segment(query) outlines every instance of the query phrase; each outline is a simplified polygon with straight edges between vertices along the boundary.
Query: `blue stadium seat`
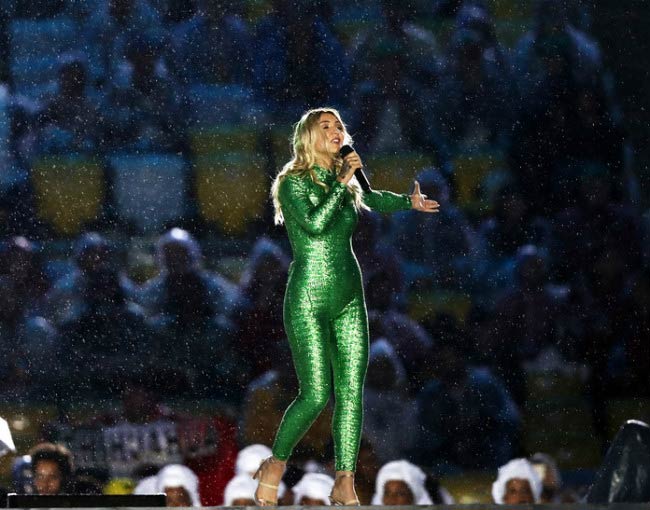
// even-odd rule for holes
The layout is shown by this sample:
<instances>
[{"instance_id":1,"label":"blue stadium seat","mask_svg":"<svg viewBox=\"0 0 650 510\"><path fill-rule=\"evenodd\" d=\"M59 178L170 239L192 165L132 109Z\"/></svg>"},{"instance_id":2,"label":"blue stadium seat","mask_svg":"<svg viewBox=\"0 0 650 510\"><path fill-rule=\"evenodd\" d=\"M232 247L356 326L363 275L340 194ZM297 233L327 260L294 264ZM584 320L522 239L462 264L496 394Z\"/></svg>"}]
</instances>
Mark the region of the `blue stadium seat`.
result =
<instances>
[{"instance_id":1,"label":"blue stadium seat","mask_svg":"<svg viewBox=\"0 0 650 510\"><path fill-rule=\"evenodd\" d=\"M58 67L58 61L55 56L45 55L41 56L23 57L16 59L12 59L10 63L10 70L12 81L18 92L23 93L33 89L37 86L43 86L49 82L55 83Z\"/></svg>"},{"instance_id":2,"label":"blue stadium seat","mask_svg":"<svg viewBox=\"0 0 650 510\"><path fill-rule=\"evenodd\" d=\"M185 212L186 203L185 186L186 164L183 158L174 154L148 154L144 155L124 154L110 157L115 205L119 216L123 219L131 222L144 233L156 232L163 228L167 222L181 217Z\"/></svg>"},{"instance_id":3,"label":"blue stadium seat","mask_svg":"<svg viewBox=\"0 0 650 510\"><path fill-rule=\"evenodd\" d=\"M71 49L74 45L77 34L77 26L72 19L65 17L58 17L49 19L35 20L19 19L12 21L9 28L10 38L10 52L12 59L42 55L59 55Z\"/></svg>"},{"instance_id":4,"label":"blue stadium seat","mask_svg":"<svg viewBox=\"0 0 650 510\"><path fill-rule=\"evenodd\" d=\"M12 21L9 26L10 52L9 66L11 78L17 92L36 99L47 89L47 84L55 79L60 56L73 48L77 37L77 25L68 17L58 17L53 19L35 20L28 20L20 19Z\"/></svg>"}]
</instances>

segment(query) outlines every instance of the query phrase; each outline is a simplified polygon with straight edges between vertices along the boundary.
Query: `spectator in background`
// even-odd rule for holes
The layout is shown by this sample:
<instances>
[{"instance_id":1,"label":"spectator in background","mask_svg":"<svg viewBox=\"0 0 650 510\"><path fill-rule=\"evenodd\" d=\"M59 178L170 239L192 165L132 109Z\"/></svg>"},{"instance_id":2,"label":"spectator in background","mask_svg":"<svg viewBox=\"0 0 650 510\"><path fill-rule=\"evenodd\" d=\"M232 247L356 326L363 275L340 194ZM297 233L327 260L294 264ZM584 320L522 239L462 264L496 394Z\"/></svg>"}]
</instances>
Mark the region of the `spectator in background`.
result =
<instances>
[{"instance_id":1,"label":"spectator in background","mask_svg":"<svg viewBox=\"0 0 650 510\"><path fill-rule=\"evenodd\" d=\"M300 114L304 109L305 104L324 104L345 105L349 103L348 86L340 86L350 83L349 65L342 45L323 17L318 14L318 5L308 2L297 3L286 0L272 0L272 11L258 22L255 36L253 70L254 87L268 110L274 112L277 119L289 120ZM327 79L314 79L322 73L321 62L328 62Z\"/></svg>"},{"instance_id":2,"label":"spectator in background","mask_svg":"<svg viewBox=\"0 0 650 510\"><path fill-rule=\"evenodd\" d=\"M642 248L641 244L642 230L640 219L631 206L623 202L617 195L611 173L603 163L583 164L578 170L574 190L573 202L558 211L551 220L556 240L556 258L553 269L563 280L569 280L576 274L593 265L594 261L608 245L618 246L626 244L624 256L629 267L640 267Z\"/></svg>"},{"instance_id":3,"label":"spectator in background","mask_svg":"<svg viewBox=\"0 0 650 510\"><path fill-rule=\"evenodd\" d=\"M405 460L397 460L385 464L379 471L377 475L375 493L372 500L372 505L402 505L406 506L415 505L429 505L433 504L430 496L425 486L426 476L424 472L417 466Z\"/></svg>"},{"instance_id":4,"label":"spectator in background","mask_svg":"<svg viewBox=\"0 0 650 510\"><path fill-rule=\"evenodd\" d=\"M391 301L391 294L395 291L386 285L391 281L386 273L377 273L368 283L366 292L369 309L368 314L371 334L372 338L384 337L395 351L399 360L406 372L407 378L406 382L408 392L412 395L418 392L426 378L428 359L434 346L432 338L423 327L405 313L400 311Z\"/></svg>"},{"instance_id":5,"label":"spectator in background","mask_svg":"<svg viewBox=\"0 0 650 510\"><path fill-rule=\"evenodd\" d=\"M68 492L72 486L73 482L73 460L72 453L62 445L50 443L41 443L30 449L31 462L33 477L33 484L36 495L54 495Z\"/></svg>"},{"instance_id":6,"label":"spectator in background","mask_svg":"<svg viewBox=\"0 0 650 510\"><path fill-rule=\"evenodd\" d=\"M156 246L156 254L160 274L133 291L135 298L150 314L152 322L158 333L158 339L149 354L152 362L169 371L170 377L180 377L176 390L169 387L169 391L182 391L187 385L204 394L216 391L231 398L244 382L240 379L244 374L237 362L237 357L230 354L233 326L228 317L237 300L237 287L219 274L205 269L199 244L189 232L174 227L159 239Z\"/></svg>"},{"instance_id":7,"label":"spectator in background","mask_svg":"<svg viewBox=\"0 0 650 510\"><path fill-rule=\"evenodd\" d=\"M501 369L504 376L512 370L513 366L533 359L546 347L556 342L556 328L566 296L561 287L553 286L550 281L548 255L534 245L528 244L518 248L515 265L515 278L513 287L496 296L495 300L493 320L490 330L494 340L494 345L482 347ZM518 383L509 382L510 389L523 385L523 380Z\"/></svg>"},{"instance_id":8,"label":"spectator in background","mask_svg":"<svg viewBox=\"0 0 650 510\"><path fill-rule=\"evenodd\" d=\"M278 244L265 236L255 242L239 282L239 291L240 299L232 315L237 331L237 342L234 347L242 358L247 360L249 378L257 377L275 366L274 354L279 343L282 343L285 335L284 327L282 322L284 293L290 260Z\"/></svg>"},{"instance_id":9,"label":"spectator in background","mask_svg":"<svg viewBox=\"0 0 650 510\"><path fill-rule=\"evenodd\" d=\"M66 359L69 363L52 366L49 374L57 380L58 389L63 395L77 396L98 392L105 395L120 391L120 385L141 367L141 359L134 354L145 352L150 338L150 331L145 321L144 310L127 299L128 280L120 271L115 250L104 237L96 233L86 233L77 240L74 254L76 269L56 282L47 296L47 314L60 329L61 339L56 348L57 359Z\"/></svg>"},{"instance_id":10,"label":"spectator in background","mask_svg":"<svg viewBox=\"0 0 650 510\"><path fill-rule=\"evenodd\" d=\"M306 473L292 489L294 494L294 504L306 506L327 506L331 505L329 497L332 491L334 484L334 480L329 475L318 473Z\"/></svg>"},{"instance_id":11,"label":"spectator in background","mask_svg":"<svg viewBox=\"0 0 650 510\"><path fill-rule=\"evenodd\" d=\"M156 476L157 482L157 492L166 493L167 507L200 507L199 482L198 478L192 470L185 466L178 464L171 464L162 468Z\"/></svg>"},{"instance_id":12,"label":"spectator in background","mask_svg":"<svg viewBox=\"0 0 650 510\"><path fill-rule=\"evenodd\" d=\"M539 503L542 490L542 484L541 480L528 460L522 458L514 459L499 468L497 478L492 487L492 496L495 503L501 505L529 505Z\"/></svg>"},{"instance_id":13,"label":"spectator in background","mask_svg":"<svg viewBox=\"0 0 650 510\"><path fill-rule=\"evenodd\" d=\"M413 17L413 10L407 5L387 0L381 2L381 17L373 22L352 41L352 73L355 86L353 103L355 107L351 124L358 133L355 137L356 144L362 151L389 152L396 150L431 149L432 134L430 121L428 117L431 92L439 79L440 69L437 40L430 31L417 24Z\"/></svg>"},{"instance_id":14,"label":"spectator in background","mask_svg":"<svg viewBox=\"0 0 650 510\"><path fill-rule=\"evenodd\" d=\"M447 489L440 484L440 480L432 475L431 473L427 473L426 476L425 487L432 499L434 505L451 505L455 503L454 499Z\"/></svg>"},{"instance_id":15,"label":"spectator in background","mask_svg":"<svg viewBox=\"0 0 650 510\"><path fill-rule=\"evenodd\" d=\"M417 442L418 448L414 458L423 465L433 465L441 472L453 472L460 468L471 469L482 469L496 466L508 459L517 450L521 421L517 407L503 383L485 367L468 366L458 347L448 344L437 347L435 361L435 376L418 395L418 422L421 430Z\"/></svg>"},{"instance_id":16,"label":"spectator in background","mask_svg":"<svg viewBox=\"0 0 650 510\"><path fill-rule=\"evenodd\" d=\"M35 216L35 206L30 173L26 171L23 164L28 165L28 161L33 153L31 147L22 156L17 157L22 138L26 139L26 147L35 144L35 137L28 120L29 116L25 109L8 101L3 119L2 105L0 104L0 132L4 132L4 142L0 142L0 164L3 170L0 174L0 239L4 239L8 236L14 235L33 236L37 234L39 223ZM0 85L0 103L9 97L7 88ZM7 123L3 126L3 120ZM18 163L19 158L22 164Z\"/></svg>"},{"instance_id":17,"label":"spectator in background","mask_svg":"<svg viewBox=\"0 0 650 510\"><path fill-rule=\"evenodd\" d=\"M557 0L539 0L537 4L535 30L521 40L515 71L519 84L521 109L514 129L510 154L510 164L526 197L534 210L547 214L555 212L558 206L564 206L575 188L575 171L586 159L604 163L610 169L611 176L622 190L624 131L621 126L621 115L615 110L611 86L607 85L598 46L567 22L564 2Z\"/></svg>"},{"instance_id":18,"label":"spectator in background","mask_svg":"<svg viewBox=\"0 0 650 510\"><path fill-rule=\"evenodd\" d=\"M136 39L140 37L145 33L154 34L159 41L163 36L160 15L151 5L148 0L103 0L95 2L94 9L87 13L88 19L82 25L82 38L84 50L87 52L90 65L89 73L92 81L100 85L110 87L122 74L128 46Z\"/></svg>"},{"instance_id":19,"label":"spectator in background","mask_svg":"<svg viewBox=\"0 0 650 510\"><path fill-rule=\"evenodd\" d=\"M258 483L248 474L240 474L232 478L228 483L224 491L224 498L223 505L227 507L234 506L255 506L254 495Z\"/></svg>"},{"instance_id":20,"label":"spectator in background","mask_svg":"<svg viewBox=\"0 0 650 510\"><path fill-rule=\"evenodd\" d=\"M34 243L22 236L11 237L1 248L0 280L0 393L9 399L41 394L50 378L51 360L57 338L57 331L51 323L42 317L46 294L49 284L42 265L41 256Z\"/></svg>"},{"instance_id":21,"label":"spectator in background","mask_svg":"<svg viewBox=\"0 0 650 510\"><path fill-rule=\"evenodd\" d=\"M106 137L109 144L122 150L133 150L165 152L186 150L184 135L186 127L186 120L181 107L179 86L168 71L162 58L163 54L162 43L146 33L129 42L125 53L128 66L123 80L115 80L107 93L107 102L104 113L107 119L108 131Z\"/></svg>"},{"instance_id":22,"label":"spectator in background","mask_svg":"<svg viewBox=\"0 0 650 510\"><path fill-rule=\"evenodd\" d=\"M531 209L532 205L526 199L514 183L506 183L498 192L495 199L492 215L483 220L478 228L478 241L479 250L477 260L478 270L483 275L480 279L481 285L481 294L491 296L496 292L512 287L514 280L515 257L519 247L528 243L543 246L548 242L546 225L545 221L534 215Z\"/></svg>"},{"instance_id":23,"label":"spectator in background","mask_svg":"<svg viewBox=\"0 0 650 510\"><path fill-rule=\"evenodd\" d=\"M121 272L114 249L110 244L100 233L90 232L80 236L75 243L73 259L74 263L74 269L56 281L46 295L46 315L54 324L59 325L78 319L88 310L89 304L87 298L94 299L93 293L96 289L103 292L102 288L108 281L117 284L123 292L128 290L130 284L126 278Z\"/></svg>"},{"instance_id":24,"label":"spectator in background","mask_svg":"<svg viewBox=\"0 0 650 510\"><path fill-rule=\"evenodd\" d=\"M100 141L104 135L100 112L100 106L96 99L92 99L89 94L86 64L83 58L73 55L66 55L61 58L58 79L58 90L54 97L44 106L37 118L37 127L39 131L36 150L40 153L91 153L101 149Z\"/></svg>"},{"instance_id":25,"label":"spectator in background","mask_svg":"<svg viewBox=\"0 0 650 510\"><path fill-rule=\"evenodd\" d=\"M494 33L494 27L484 10L474 7L470 10L465 9L459 13L459 25L452 34L440 83L435 95L436 99L435 116L437 146L445 163L451 161L458 153L506 149L507 137L513 119L512 104L515 94L509 74L509 69Z\"/></svg>"},{"instance_id":26,"label":"spectator in background","mask_svg":"<svg viewBox=\"0 0 650 510\"><path fill-rule=\"evenodd\" d=\"M241 475L246 474L252 477L259 467L260 462L265 458L271 455L271 449L265 445L257 443L246 446L239 451L235 463L235 475Z\"/></svg>"},{"instance_id":27,"label":"spectator in background","mask_svg":"<svg viewBox=\"0 0 650 510\"><path fill-rule=\"evenodd\" d=\"M223 321L237 301L237 287L218 273L204 269L201 250L197 240L188 232L179 228L173 228L157 240L156 249L156 258L160 274L135 290L135 297L151 315L164 323L171 323L183 327L210 319L216 314L223 316Z\"/></svg>"},{"instance_id":28,"label":"spectator in background","mask_svg":"<svg viewBox=\"0 0 650 510\"><path fill-rule=\"evenodd\" d=\"M82 395L118 395L126 381L140 373L144 364L142 356L149 351L151 343L151 332L141 307L128 301L117 274L108 272L84 289L82 296L85 305L81 315L60 326L61 339L57 349L57 359L67 361L66 366L55 366L52 371L58 375L62 393L69 396Z\"/></svg>"},{"instance_id":29,"label":"spectator in background","mask_svg":"<svg viewBox=\"0 0 650 510\"><path fill-rule=\"evenodd\" d=\"M171 30L171 53L170 64L173 72L184 86L200 83L241 84L249 85L252 81L251 70L253 41L251 31L236 4L211 0L181 0L185 8L191 15L173 26Z\"/></svg>"},{"instance_id":30,"label":"spectator in background","mask_svg":"<svg viewBox=\"0 0 650 510\"><path fill-rule=\"evenodd\" d=\"M560 493L562 490L562 478L556 462L550 455L539 452L531 456L529 460L542 482L542 489L540 497L540 503L546 504L553 503L558 503L560 499Z\"/></svg>"},{"instance_id":31,"label":"spectator in background","mask_svg":"<svg viewBox=\"0 0 650 510\"><path fill-rule=\"evenodd\" d=\"M49 287L49 283L42 264L41 256L35 244L24 236L15 236L8 239L1 248L2 260L0 264L0 278L1 286L6 288L12 299L12 305L2 307L2 312L6 319L0 327L3 331L6 327L14 331L18 324L27 318L36 315L41 311L44 299Z\"/></svg>"},{"instance_id":32,"label":"spectator in background","mask_svg":"<svg viewBox=\"0 0 650 510\"><path fill-rule=\"evenodd\" d=\"M373 446L381 463L404 456L417 446L417 409L414 399L409 396L406 384L406 373L392 346L384 339L378 339L371 343L369 354L369 363L364 394L364 435Z\"/></svg>"},{"instance_id":33,"label":"spectator in background","mask_svg":"<svg viewBox=\"0 0 650 510\"><path fill-rule=\"evenodd\" d=\"M371 211L364 211L353 236L353 243L357 259L362 270L364 289L371 292L370 282L381 282L383 291L389 289L388 296L377 296L382 302L390 300L389 306L399 306L405 301L405 283L400 252L396 246L386 241L382 236L386 219L381 214ZM368 303L369 309L379 305L379 303Z\"/></svg>"},{"instance_id":34,"label":"spectator in background","mask_svg":"<svg viewBox=\"0 0 650 510\"><path fill-rule=\"evenodd\" d=\"M552 91L549 87L557 79L563 80L566 87L573 83L589 84L602 70L602 61L601 52L597 42L592 39L585 33L569 22L570 4L564 0L536 0L534 5L533 26L518 42L515 49L514 71L522 103L520 107L524 110L531 107L531 102L547 100ZM562 47L565 53L561 55L548 49ZM564 69L561 59L567 59L571 66Z\"/></svg>"},{"instance_id":35,"label":"spectator in background","mask_svg":"<svg viewBox=\"0 0 650 510\"><path fill-rule=\"evenodd\" d=\"M416 178L424 194L435 198L442 206L438 214L431 216L413 216L412 211L404 211L394 214L391 238L394 245L400 247L400 251L403 256L407 285L419 289L444 288L462 289L471 285L478 262L475 258L475 252L478 247L478 239L463 212L451 202L449 184L444 176L435 168L429 168L421 171Z\"/></svg>"}]
</instances>

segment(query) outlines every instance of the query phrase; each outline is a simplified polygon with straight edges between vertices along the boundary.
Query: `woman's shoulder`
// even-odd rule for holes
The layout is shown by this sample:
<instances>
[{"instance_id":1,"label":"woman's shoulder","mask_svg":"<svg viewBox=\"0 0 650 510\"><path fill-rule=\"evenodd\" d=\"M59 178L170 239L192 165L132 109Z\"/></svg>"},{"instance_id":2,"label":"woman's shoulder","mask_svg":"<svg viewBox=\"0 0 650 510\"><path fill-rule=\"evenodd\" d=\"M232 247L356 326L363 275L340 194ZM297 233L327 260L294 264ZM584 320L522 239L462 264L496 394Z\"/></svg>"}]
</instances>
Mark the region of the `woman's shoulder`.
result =
<instances>
[{"instance_id":1,"label":"woman's shoulder","mask_svg":"<svg viewBox=\"0 0 650 510\"><path fill-rule=\"evenodd\" d=\"M288 173L280 177L279 185L281 189L282 187L291 189L296 188L301 188L309 186L312 184L314 184L309 171L301 171L299 172L294 172Z\"/></svg>"}]
</instances>

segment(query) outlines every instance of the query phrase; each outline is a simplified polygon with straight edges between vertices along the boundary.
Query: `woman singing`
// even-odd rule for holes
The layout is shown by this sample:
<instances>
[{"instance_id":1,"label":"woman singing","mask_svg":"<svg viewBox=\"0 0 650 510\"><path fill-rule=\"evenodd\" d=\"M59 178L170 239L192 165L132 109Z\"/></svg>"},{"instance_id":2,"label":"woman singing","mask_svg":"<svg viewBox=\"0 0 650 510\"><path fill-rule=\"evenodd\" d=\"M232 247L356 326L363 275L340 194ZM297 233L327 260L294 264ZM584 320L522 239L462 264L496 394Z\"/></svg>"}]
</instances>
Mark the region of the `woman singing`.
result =
<instances>
[{"instance_id":1,"label":"woman singing","mask_svg":"<svg viewBox=\"0 0 650 510\"><path fill-rule=\"evenodd\" d=\"M277 487L293 449L328 402L333 384L335 399L332 429L334 444L336 477L330 498L334 505L359 505L353 482L362 426L362 400L364 379L368 362L369 334L360 267L352 250L351 238L361 209L371 209L386 213L413 208L425 212L437 212L439 204L421 194L417 181L412 195L380 191L363 192L353 178L354 170L363 166L359 156L355 151L340 159L340 148L351 141L338 112L330 107L307 111L295 126L293 137L293 157L276 177L271 192L275 208L275 224L285 223L293 253L284 300L283 319L299 383L299 394L285 411L272 447L272 456L263 461L254 476L259 482L255 495L256 504L264 506L277 504Z\"/></svg>"}]
</instances>

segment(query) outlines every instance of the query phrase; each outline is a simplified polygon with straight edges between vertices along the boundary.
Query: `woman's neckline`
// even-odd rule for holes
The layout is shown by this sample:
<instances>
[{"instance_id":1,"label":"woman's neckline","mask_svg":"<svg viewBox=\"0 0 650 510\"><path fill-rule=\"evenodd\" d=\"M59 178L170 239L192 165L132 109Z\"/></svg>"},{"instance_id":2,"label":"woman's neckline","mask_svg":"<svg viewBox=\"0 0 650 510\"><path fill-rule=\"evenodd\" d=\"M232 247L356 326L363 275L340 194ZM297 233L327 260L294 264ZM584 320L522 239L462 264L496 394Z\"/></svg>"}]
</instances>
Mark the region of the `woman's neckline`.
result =
<instances>
[{"instance_id":1,"label":"woman's neckline","mask_svg":"<svg viewBox=\"0 0 650 510\"><path fill-rule=\"evenodd\" d=\"M323 172L327 175L329 175L334 176L335 174L332 170L328 169L317 164L315 164L311 167L314 169L318 171Z\"/></svg>"}]
</instances>

